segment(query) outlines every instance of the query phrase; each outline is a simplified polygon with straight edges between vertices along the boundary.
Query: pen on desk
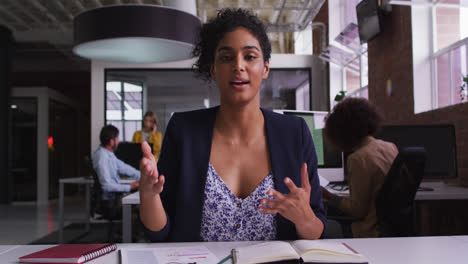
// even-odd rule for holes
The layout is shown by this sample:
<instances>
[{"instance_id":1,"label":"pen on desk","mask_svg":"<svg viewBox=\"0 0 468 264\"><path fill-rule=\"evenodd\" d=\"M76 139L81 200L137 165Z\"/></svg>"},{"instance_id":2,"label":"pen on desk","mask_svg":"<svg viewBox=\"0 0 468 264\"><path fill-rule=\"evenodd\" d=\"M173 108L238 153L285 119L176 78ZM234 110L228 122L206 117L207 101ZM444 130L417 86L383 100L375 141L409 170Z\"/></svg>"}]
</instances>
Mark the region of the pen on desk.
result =
<instances>
[{"instance_id":1,"label":"pen on desk","mask_svg":"<svg viewBox=\"0 0 468 264\"><path fill-rule=\"evenodd\" d=\"M223 259L219 262L216 264L222 264L226 262L227 261L232 258L232 255L229 255Z\"/></svg>"},{"instance_id":2,"label":"pen on desk","mask_svg":"<svg viewBox=\"0 0 468 264\"><path fill-rule=\"evenodd\" d=\"M359 254L357 251L347 244L348 243L343 242L342 244L354 253L357 254Z\"/></svg>"}]
</instances>

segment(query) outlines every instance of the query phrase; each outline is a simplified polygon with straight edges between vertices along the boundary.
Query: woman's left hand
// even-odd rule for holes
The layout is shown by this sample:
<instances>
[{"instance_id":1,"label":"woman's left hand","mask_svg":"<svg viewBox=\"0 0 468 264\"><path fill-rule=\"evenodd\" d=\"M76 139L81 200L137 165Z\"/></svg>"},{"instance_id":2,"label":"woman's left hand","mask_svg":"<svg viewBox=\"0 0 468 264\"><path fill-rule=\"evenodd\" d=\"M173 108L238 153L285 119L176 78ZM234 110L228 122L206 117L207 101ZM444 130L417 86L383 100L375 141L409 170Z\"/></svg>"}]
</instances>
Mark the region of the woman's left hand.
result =
<instances>
[{"instance_id":1,"label":"woman's left hand","mask_svg":"<svg viewBox=\"0 0 468 264\"><path fill-rule=\"evenodd\" d=\"M271 214L279 213L287 219L293 222L296 226L312 222L316 217L310 205L311 186L309 180L306 163L304 163L301 169L301 175L302 187L297 187L291 179L287 177L283 180L290 190L290 194L283 194L273 189L268 191L267 195L271 196L275 199L262 199L260 202L259 211Z\"/></svg>"}]
</instances>

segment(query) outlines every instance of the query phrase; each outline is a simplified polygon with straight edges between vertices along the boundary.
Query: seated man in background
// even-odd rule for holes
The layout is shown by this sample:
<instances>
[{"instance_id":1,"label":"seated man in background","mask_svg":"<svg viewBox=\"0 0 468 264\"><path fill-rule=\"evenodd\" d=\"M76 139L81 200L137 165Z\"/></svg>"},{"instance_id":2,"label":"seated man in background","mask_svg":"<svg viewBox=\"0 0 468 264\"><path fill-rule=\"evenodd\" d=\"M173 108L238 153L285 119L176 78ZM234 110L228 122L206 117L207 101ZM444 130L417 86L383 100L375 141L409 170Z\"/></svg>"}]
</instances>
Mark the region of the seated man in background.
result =
<instances>
[{"instance_id":1,"label":"seated man in background","mask_svg":"<svg viewBox=\"0 0 468 264\"><path fill-rule=\"evenodd\" d=\"M114 153L118 146L119 142L118 135L119 137L119 131L114 125L106 125L101 129L100 136L100 140L101 144L93 154L92 159L93 163L93 167L97 174L102 187L102 200L112 200L116 199L116 193L123 193L133 191L137 189L139 185L140 172L131 166L123 162L116 157ZM138 179L130 184L120 184L120 174L128 176L136 179Z\"/></svg>"},{"instance_id":2,"label":"seated man in background","mask_svg":"<svg viewBox=\"0 0 468 264\"><path fill-rule=\"evenodd\" d=\"M397 147L392 143L376 139L372 136L380 130L381 118L375 107L364 98L349 98L336 105L331 113L327 116L324 131L325 139L341 151L346 152L351 152L347 159L347 172L350 194L349 198L342 197L332 194L322 187L322 194L324 199L328 200L328 207L337 208L346 215L356 218L351 227L353 237L378 237L380 234L376 212L376 197L393 162L398 153Z\"/></svg>"}]
</instances>

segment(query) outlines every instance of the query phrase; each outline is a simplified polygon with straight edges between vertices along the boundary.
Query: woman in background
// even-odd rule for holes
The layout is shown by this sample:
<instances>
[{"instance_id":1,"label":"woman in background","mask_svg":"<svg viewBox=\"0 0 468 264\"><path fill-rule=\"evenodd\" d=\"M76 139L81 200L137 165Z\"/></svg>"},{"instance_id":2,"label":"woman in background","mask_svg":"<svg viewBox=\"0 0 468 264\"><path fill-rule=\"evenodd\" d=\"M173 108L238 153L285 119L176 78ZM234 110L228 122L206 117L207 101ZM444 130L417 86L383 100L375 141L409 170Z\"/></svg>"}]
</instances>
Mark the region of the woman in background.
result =
<instances>
[{"instance_id":1,"label":"woman in background","mask_svg":"<svg viewBox=\"0 0 468 264\"><path fill-rule=\"evenodd\" d=\"M162 140L162 134L157 131L157 125L158 123L156 113L149 111L145 113L143 121L143 129L135 132L132 139L132 143L141 143L145 141L153 145L153 154L157 163L161 148Z\"/></svg>"},{"instance_id":2,"label":"woman in background","mask_svg":"<svg viewBox=\"0 0 468 264\"><path fill-rule=\"evenodd\" d=\"M381 118L375 107L364 98L347 98L335 106L332 112L327 116L324 131L325 138L333 145L343 152L351 152L347 159L347 172L350 194L349 198L341 197L330 193L324 187L322 190L323 198L328 200L328 206L338 209L345 214L358 219L352 223L352 237L378 237L380 233L377 219L375 203L377 193L383 184L385 177L398 153L398 148L392 143L376 139L372 136L377 133L381 124Z\"/></svg>"}]
</instances>

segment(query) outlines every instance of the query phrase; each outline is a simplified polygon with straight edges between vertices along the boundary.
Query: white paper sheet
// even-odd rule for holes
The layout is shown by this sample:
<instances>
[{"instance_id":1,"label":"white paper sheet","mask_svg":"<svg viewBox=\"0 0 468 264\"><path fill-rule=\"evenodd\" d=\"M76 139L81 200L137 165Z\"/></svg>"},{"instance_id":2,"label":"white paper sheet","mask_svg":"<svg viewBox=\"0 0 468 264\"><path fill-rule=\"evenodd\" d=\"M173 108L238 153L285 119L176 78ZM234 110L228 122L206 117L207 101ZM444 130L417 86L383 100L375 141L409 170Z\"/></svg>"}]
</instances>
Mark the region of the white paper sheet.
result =
<instances>
[{"instance_id":1,"label":"white paper sheet","mask_svg":"<svg viewBox=\"0 0 468 264\"><path fill-rule=\"evenodd\" d=\"M218 262L218 258L214 254L210 252L208 248L204 246L195 246L191 247L153 248L125 248L121 249L121 264L167 264L171 263L186 264L194 263L199 264L210 264Z\"/></svg>"}]
</instances>

